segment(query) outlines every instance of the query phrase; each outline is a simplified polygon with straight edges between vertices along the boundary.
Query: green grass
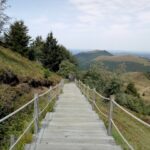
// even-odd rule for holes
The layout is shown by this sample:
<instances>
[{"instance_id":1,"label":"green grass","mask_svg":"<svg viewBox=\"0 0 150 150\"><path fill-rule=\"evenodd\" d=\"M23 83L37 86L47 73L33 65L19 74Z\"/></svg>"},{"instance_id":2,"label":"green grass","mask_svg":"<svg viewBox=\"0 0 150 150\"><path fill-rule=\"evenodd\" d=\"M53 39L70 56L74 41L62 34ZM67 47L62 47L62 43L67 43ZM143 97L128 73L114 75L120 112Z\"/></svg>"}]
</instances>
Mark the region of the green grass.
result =
<instances>
[{"instance_id":1,"label":"green grass","mask_svg":"<svg viewBox=\"0 0 150 150\"><path fill-rule=\"evenodd\" d=\"M45 78L45 74L46 70L44 69L40 63L34 61L30 61L24 57L17 53L5 48L1 47L0 48L0 71L5 70L9 70L19 78L19 82L16 86L12 86L8 84L0 84L0 118L2 118L12 112L26 103L33 98L35 92L36 93L43 93L43 92L48 89L44 87L35 88L31 87L27 81L34 79L39 81L43 81L46 79L50 81L52 85L56 85L61 80L60 76L59 76L52 72L49 72L47 78ZM22 111L20 112L10 119L6 120L4 123L0 123L0 149L5 150L9 148L10 137L11 133L18 137L28 125L29 123L33 118L33 112L34 108L33 104L32 104ZM21 150L21 149L26 142L28 143L33 140L32 139L32 133L34 132L33 127L32 127L19 143L16 149ZM41 111L47 103L48 97L44 97L46 98L40 102L40 105ZM52 110L51 106L49 106L47 109ZM46 112L43 112L42 118L43 118ZM24 81L21 79L25 79L26 82L22 82ZM52 103L49 105L54 105L53 104L53 101Z\"/></svg>"},{"instance_id":2,"label":"green grass","mask_svg":"<svg viewBox=\"0 0 150 150\"><path fill-rule=\"evenodd\" d=\"M2 47L0 47L0 69L9 69L11 70L16 74L20 76L31 76L37 78L43 77L43 70L44 70L42 66L42 65L39 64L33 61L33 62L28 60L27 58L23 57L19 54L8 49L6 49Z\"/></svg>"},{"instance_id":3,"label":"green grass","mask_svg":"<svg viewBox=\"0 0 150 150\"><path fill-rule=\"evenodd\" d=\"M25 143L26 144L30 144L31 143L33 139L34 129L34 124L33 124L26 134L23 137L17 144L14 148L14 150L24 150ZM41 121L44 119L47 112L53 112L53 110L56 100L56 98L53 98L46 109L45 110L40 116L39 119L39 127L41 127ZM48 94L45 95L45 96L39 99L39 107L42 111L44 109L48 102ZM28 115L27 114L25 118L24 116L22 120L24 123L24 127L25 125L24 129L27 127L33 118L32 115L33 117L33 110L32 112L33 108L30 113ZM17 132L18 138L19 136L23 131L23 130L21 131L18 133ZM55 91L51 94L54 95L54 93L57 91Z\"/></svg>"}]
</instances>

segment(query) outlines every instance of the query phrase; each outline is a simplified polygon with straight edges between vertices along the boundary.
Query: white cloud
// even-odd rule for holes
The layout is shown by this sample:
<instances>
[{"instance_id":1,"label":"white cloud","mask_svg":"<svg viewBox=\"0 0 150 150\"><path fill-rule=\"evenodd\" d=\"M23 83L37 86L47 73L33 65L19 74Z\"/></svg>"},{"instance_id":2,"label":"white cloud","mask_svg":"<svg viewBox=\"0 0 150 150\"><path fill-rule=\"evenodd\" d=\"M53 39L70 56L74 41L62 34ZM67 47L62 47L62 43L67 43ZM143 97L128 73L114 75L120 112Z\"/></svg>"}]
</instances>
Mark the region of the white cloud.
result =
<instances>
[{"instance_id":1,"label":"white cloud","mask_svg":"<svg viewBox=\"0 0 150 150\"><path fill-rule=\"evenodd\" d=\"M98 24L102 22L103 22L104 26L107 24L111 25L114 24L123 24L121 23L127 24L131 24L135 22L139 24L143 22L148 23L150 22L146 20L150 20L150 0L68 0L80 11L80 15L78 16L78 20L82 23L94 23L94 22ZM146 11L146 15L145 13Z\"/></svg>"}]
</instances>

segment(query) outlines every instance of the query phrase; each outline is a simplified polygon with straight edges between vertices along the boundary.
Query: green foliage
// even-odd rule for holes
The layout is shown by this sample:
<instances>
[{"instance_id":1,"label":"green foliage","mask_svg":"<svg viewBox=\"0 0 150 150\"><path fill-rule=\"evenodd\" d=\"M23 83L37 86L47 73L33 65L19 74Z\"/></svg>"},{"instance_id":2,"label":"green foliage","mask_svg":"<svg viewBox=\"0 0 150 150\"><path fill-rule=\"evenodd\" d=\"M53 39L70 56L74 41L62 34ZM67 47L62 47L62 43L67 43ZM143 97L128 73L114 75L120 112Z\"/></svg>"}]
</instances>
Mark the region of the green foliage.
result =
<instances>
[{"instance_id":1,"label":"green foliage","mask_svg":"<svg viewBox=\"0 0 150 150\"><path fill-rule=\"evenodd\" d=\"M44 66L45 67L51 70L52 71L57 72L59 70L59 66L63 60L68 60L73 63L75 63L74 57L71 54L64 46L58 45L57 40L53 37L53 33L49 33L51 34L48 34L46 41L44 44L44 47L42 51L42 57L41 61Z\"/></svg>"},{"instance_id":2,"label":"green foliage","mask_svg":"<svg viewBox=\"0 0 150 150\"><path fill-rule=\"evenodd\" d=\"M61 62L61 60L59 50L57 44L57 40L54 38L52 33L48 34L46 41L44 44L43 53L42 62L44 66L52 71L58 71L59 69L59 65Z\"/></svg>"},{"instance_id":3,"label":"green foliage","mask_svg":"<svg viewBox=\"0 0 150 150\"><path fill-rule=\"evenodd\" d=\"M93 63L95 64L91 65L90 69L82 76L82 80L91 87L94 88L95 88L100 92L104 94L109 97L109 96L117 93L121 91L122 86L123 82L113 73L109 72L104 66L102 63Z\"/></svg>"},{"instance_id":4,"label":"green foliage","mask_svg":"<svg viewBox=\"0 0 150 150\"><path fill-rule=\"evenodd\" d=\"M114 95L121 92L121 88L123 85L122 81L118 78L116 76L112 78L110 82L106 84L105 91L104 92L107 97L111 96L109 95Z\"/></svg>"},{"instance_id":5,"label":"green foliage","mask_svg":"<svg viewBox=\"0 0 150 150\"><path fill-rule=\"evenodd\" d=\"M96 57L101 56L112 56L112 54L104 50L97 50L93 51L85 52L78 53L80 54L75 55L76 59L78 60L80 69L87 69L91 66L90 65Z\"/></svg>"},{"instance_id":6,"label":"green foliage","mask_svg":"<svg viewBox=\"0 0 150 150\"><path fill-rule=\"evenodd\" d=\"M62 76L66 78L70 77L68 76L71 75L75 75L76 73L76 66L72 63L67 60L65 60L61 62L58 73Z\"/></svg>"},{"instance_id":7,"label":"green foliage","mask_svg":"<svg viewBox=\"0 0 150 150\"><path fill-rule=\"evenodd\" d=\"M13 23L10 27L9 31L6 33L5 34L5 43L6 47L9 47L10 49L15 51L19 53L24 56L26 56L28 51L28 46L30 38L30 36L28 34L28 30L27 26L25 26L23 21L17 21Z\"/></svg>"},{"instance_id":8,"label":"green foliage","mask_svg":"<svg viewBox=\"0 0 150 150\"><path fill-rule=\"evenodd\" d=\"M39 60L37 61L41 61L42 57L42 50L44 46L44 42L41 36L37 36L35 40L30 44L30 49L34 55L34 59Z\"/></svg>"},{"instance_id":9,"label":"green foliage","mask_svg":"<svg viewBox=\"0 0 150 150\"><path fill-rule=\"evenodd\" d=\"M50 77L51 73L48 69L44 69L44 78L46 78Z\"/></svg>"},{"instance_id":10,"label":"green foliage","mask_svg":"<svg viewBox=\"0 0 150 150\"><path fill-rule=\"evenodd\" d=\"M140 97L139 93L138 93L136 88L134 84L135 83L129 83L127 86L126 91L124 91L128 94L138 97Z\"/></svg>"},{"instance_id":11,"label":"green foliage","mask_svg":"<svg viewBox=\"0 0 150 150\"><path fill-rule=\"evenodd\" d=\"M133 83L130 83L128 84L126 89L124 89L124 81L118 73L116 75L115 71L114 73L110 72L106 69L102 63L96 63L92 65L91 65L90 69L86 72L83 72L81 76L80 75L80 80L81 80L86 84L87 84L92 88L96 88L96 90L100 93L101 93L107 97L108 97L111 95L116 95L116 100L120 105L124 106L129 109L140 114L147 115L149 115L149 105L146 105L140 97Z\"/></svg>"},{"instance_id":12,"label":"green foliage","mask_svg":"<svg viewBox=\"0 0 150 150\"><path fill-rule=\"evenodd\" d=\"M135 96L123 93L120 93L116 94L116 101L121 105L126 107L131 110L141 114L149 115L148 108L149 107L145 105L147 104L144 104L142 99L138 97L135 97Z\"/></svg>"},{"instance_id":13,"label":"green foliage","mask_svg":"<svg viewBox=\"0 0 150 150\"><path fill-rule=\"evenodd\" d=\"M36 55L35 50L30 48L27 53L27 55L28 59L34 61L32 60L36 60Z\"/></svg>"}]
</instances>

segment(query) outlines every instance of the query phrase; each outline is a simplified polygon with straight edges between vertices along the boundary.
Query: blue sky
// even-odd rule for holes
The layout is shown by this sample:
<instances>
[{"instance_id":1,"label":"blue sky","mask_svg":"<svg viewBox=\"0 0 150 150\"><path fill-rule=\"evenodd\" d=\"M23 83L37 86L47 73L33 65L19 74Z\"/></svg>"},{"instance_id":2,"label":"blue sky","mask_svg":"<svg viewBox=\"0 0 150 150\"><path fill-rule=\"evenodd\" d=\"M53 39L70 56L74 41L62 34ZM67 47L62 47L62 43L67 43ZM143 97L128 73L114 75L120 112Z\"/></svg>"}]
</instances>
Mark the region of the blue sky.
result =
<instances>
[{"instance_id":1,"label":"blue sky","mask_svg":"<svg viewBox=\"0 0 150 150\"><path fill-rule=\"evenodd\" d=\"M24 20L29 29L29 33L32 37L36 37L38 35L46 36L48 32L52 31L59 42L68 48L75 49L97 49L120 50L124 50L128 51L132 50L133 52L138 51L145 51L149 52L150 48L150 0L8 0L8 3L11 7L7 9L7 14L12 17L11 21L23 19Z\"/></svg>"}]
</instances>

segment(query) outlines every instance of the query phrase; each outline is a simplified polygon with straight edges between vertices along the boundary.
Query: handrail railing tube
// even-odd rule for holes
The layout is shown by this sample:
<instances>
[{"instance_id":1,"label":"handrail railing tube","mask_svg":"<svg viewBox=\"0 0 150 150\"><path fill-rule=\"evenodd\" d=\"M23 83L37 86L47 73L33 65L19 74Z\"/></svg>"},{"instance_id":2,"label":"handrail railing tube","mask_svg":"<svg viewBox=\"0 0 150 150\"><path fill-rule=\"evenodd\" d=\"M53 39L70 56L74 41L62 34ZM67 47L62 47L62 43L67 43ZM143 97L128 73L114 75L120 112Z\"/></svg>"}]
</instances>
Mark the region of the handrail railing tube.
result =
<instances>
[{"instance_id":1,"label":"handrail railing tube","mask_svg":"<svg viewBox=\"0 0 150 150\"><path fill-rule=\"evenodd\" d=\"M125 112L130 116L139 122L146 126L150 128L150 124L147 123L142 120L131 113L129 112L121 106L115 101L113 99L113 103L117 106L122 110Z\"/></svg>"},{"instance_id":2,"label":"handrail railing tube","mask_svg":"<svg viewBox=\"0 0 150 150\"><path fill-rule=\"evenodd\" d=\"M31 127L35 120L35 117L30 123L26 129L24 131L15 142L9 149L9 150L13 150L13 149L18 142L19 142L29 129Z\"/></svg>"},{"instance_id":3,"label":"handrail railing tube","mask_svg":"<svg viewBox=\"0 0 150 150\"><path fill-rule=\"evenodd\" d=\"M112 119L111 121L112 123L115 128L123 140L128 146L131 150L135 150L134 149L129 143L120 131Z\"/></svg>"},{"instance_id":4,"label":"handrail railing tube","mask_svg":"<svg viewBox=\"0 0 150 150\"><path fill-rule=\"evenodd\" d=\"M111 122L113 115L113 103L114 97L112 95L111 97L110 100L111 98L110 103L109 113L108 122L108 135L111 136L112 134L112 122Z\"/></svg>"},{"instance_id":5,"label":"handrail railing tube","mask_svg":"<svg viewBox=\"0 0 150 150\"><path fill-rule=\"evenodd\" d=\"M34 102L34 118L30 123L28 126L19 137L15 142L11 143L9 150L12 150L15 146L21 139L26 133L32 125L34 122L35 128L35 134L38 134L39 128L38 124L39 120L38 117L39 119L39 117L45 110L53 99L60 94L61 89L60 88L63 88L63 84L61 81L61 83L57 85L52 88L51 88L42 94L38 95L39 94L35 94L34 98L19 108L13 112L4 117L5 118L0 119L0 123L1 123L13 116L25 108L29 105ZM49 99L48 104L43 109L40 113L39 111L39 107L38 104L39 98L51 92L51 91L57 89L55 88L59 88L57 90L58 90L51 99L51 97L49 97Z\"/></svg>"},{"instance_id":6,"label":"handrail railing tube","mask_svg":"<svg viewBox=\"0 0 150 150\"><path fill-rule=\"evenodd\" d=\"M95 106L97 109L104 117L108 118L108 116L101 111L97 105L96 102L94 102Z\"/></svg>"},{"instance_id":7,"label":"handrail railing tube","mask_svg":"<svg viewBox=\"0 0 150 150\"><path fill-rule=\"evenodd\" d=\"M142 120L131 113L129 112L121 106L115 101L114 97L109 98L105 97L100 94L95 90L95 91L91 89L90 88L88 89L93 91L95 92L92 92L92 99L93 99L92 101L89 97L89 101L91 101L95 106L101 114L109 119L108 122L109 120L108 131L108 135L111 135L112 133L112 125L113 125L123 140L128 146L131 150L134 150L134 148L133 148L122 134L114 122L112 118L113 112L113 105L115 105L121 109L123 111L136 120L140 123L146 126L146 127L150 127L150 124L147 123ZM95 99L94 101L95 97L93 95L93 93L96 93L98 96L105 100L109 100L110 102L110 104L109 117L101 111L99 107L97 105ZM86 94L84 92L84 88L86 85L84 84L80 81L79 81L82 86L83 86L83 90L81 86L79 86L79 87L86 97Z\"/></svg>"},{"instance_id":8,"label":"handrail railing tube","mask_svg":"<svg viewBox=\"0 0 150 150\"><path fill-rule=\"evenodd\" d=\"M14 115L22 110L29 105L34 102L35 99L33 97L33 99L21 107L15 111L4 117L5 118L0 119L0 123L6 120Z\"/></svg>"},{"instance_id":9,"label":"handrail railing tube","mask_svg":"<svg viewBox=\"0 0 150 150\"><path fill-rule=\"evenodd\" d=\"M28 102L13 112L4 117L5 118L0 119L0 123L6 120L14 115L22 110L29 105L34 102L35 98L32 99ZM59 85L56 86L51 89L50 89L44 93L38 96L41 97L45 95L49 92L57 87Z\"/></svg>"},{"instance_id":10,"label":"handrail railing tube","mask_svg":"<svg viewBox=\"0 0 150 150\"><path fill-rule=\"evenodd\" d=\"M39 130L39 112L38 99L39 99L38 94L35 94L34 107L34 119L35 117L34 126L34 131L35 135L37 135Z\"/></svg>"}]
</instances>

